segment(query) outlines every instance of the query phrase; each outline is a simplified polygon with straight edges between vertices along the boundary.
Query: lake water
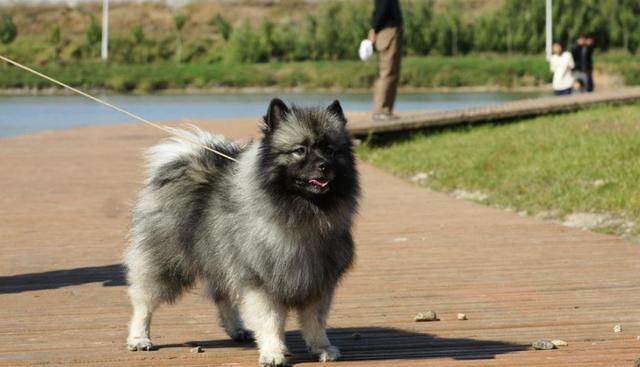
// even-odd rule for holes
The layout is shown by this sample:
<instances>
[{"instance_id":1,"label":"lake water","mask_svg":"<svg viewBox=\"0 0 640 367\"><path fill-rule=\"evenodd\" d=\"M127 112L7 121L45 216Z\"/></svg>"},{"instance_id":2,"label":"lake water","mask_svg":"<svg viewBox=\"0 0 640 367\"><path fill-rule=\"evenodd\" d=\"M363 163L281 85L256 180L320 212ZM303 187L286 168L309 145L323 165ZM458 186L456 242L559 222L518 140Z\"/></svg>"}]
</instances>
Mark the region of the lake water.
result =
<instances>
[{"instance_id":1,"label":"lake water","mask_svg":"<svg viewBox=\"0 0 640 367\"><path fill-rule=\"evenodd\" d=\"M0 136L17 136L41 131L65 129L80 126L136 122L135 120L80 96L0 96ZM111 103L153 121L173 121L183 119L211 119L249 117L255 117L257 121L264 113L272 94L260 94L231 93L207 95L167 95L139 96L109 95L100 97ZM445 110L482 106L520 99L538 97L542 93L458 92L450 93L408 93L399 95L396 106L396 111ZM276 95L286 101L304 105L328 104L334 99L339 99L346 111L370 111L372 107L371 94L286 94L280 93Z\"/></svg>"}]
</instances>

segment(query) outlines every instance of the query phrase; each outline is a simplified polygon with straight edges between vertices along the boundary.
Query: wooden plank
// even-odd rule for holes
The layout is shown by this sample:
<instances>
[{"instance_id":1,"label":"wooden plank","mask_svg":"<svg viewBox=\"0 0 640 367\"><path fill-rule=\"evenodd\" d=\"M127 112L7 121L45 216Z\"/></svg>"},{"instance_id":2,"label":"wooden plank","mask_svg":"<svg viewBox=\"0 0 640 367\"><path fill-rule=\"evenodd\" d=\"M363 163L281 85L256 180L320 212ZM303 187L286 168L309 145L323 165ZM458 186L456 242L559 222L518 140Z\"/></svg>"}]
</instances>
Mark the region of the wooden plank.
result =
<instances>
[{"instance_id":1,"label":"wooden plank","mask_svg":"<svg viewBox=\"0 0 640 367\"><path fill-rule=\"evenodd\" d=\"M557 97L549 97L515 101L492 106L444 111L421 113L408 116L403 116L396 120L386 121L381 122L368 120L350 123L349 127L352 134L357 137L378 134L396 133L423 129L427 128L465 124L474 124L486 122L493 122L537 116L553 113L558 113L574 111L596 105L610 103L633 103L640 100L640 88L625 88L618 90Z\"/></svg>"}]
</instances>

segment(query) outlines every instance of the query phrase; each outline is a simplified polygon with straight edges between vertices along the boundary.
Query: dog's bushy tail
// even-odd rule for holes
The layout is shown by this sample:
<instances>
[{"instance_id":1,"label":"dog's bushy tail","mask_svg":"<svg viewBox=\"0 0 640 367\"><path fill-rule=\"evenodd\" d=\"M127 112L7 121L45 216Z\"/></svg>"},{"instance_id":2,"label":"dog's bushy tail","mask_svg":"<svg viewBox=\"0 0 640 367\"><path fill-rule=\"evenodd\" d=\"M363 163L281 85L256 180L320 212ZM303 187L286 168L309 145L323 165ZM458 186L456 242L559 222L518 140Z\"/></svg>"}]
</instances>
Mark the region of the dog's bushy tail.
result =
<instances>
[{"instance_id":1,"label":"dog's bushy tail","mask_svg":"<svg viewBox=\"0 0 640 367\"><path fill-rule=\"evenodd\" d=\"M161 187L170 183L176 183L201 185L214 180L220 170L235 162L205 149L191 142L195 141L200 144L235 158L244 150L243 146L227 141L222 136L210 134L195 127L191 130L174 129L175 137L171 137L147 150L146 154L148 173L146 184Z\"/></svg>"}]
</instances>

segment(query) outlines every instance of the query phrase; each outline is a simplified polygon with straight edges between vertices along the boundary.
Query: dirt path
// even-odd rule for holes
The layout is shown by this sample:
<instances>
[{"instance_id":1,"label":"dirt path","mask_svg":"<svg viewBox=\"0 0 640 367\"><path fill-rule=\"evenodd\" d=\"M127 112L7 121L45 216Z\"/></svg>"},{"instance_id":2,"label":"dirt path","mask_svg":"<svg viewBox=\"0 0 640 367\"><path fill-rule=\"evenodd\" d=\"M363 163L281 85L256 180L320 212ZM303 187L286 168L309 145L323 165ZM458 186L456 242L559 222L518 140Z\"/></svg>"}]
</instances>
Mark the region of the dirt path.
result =
<instances>
[{"instance_id":1,"label":"dirt path","mask_svg":"<svg viewBox=\"0 0 640 367\"><path fill-rule=\"evenodd\" d=\"M346 361L335 365L528 366L629 366L640 354L640 289L640 247L609 236L574 230L463 201L418 187L361 164L365 196L356 230L358 263L341 286L330 321L332 339L342 350ZM103 127L93 127L0 140L0 365L10 366L35 364L109 366L256 366L257 352L254 347L231 343L216 324L212 306L195 290L175 306L161 308L155 317L153 333L160 350L148 353L127 352L124 343L130 310L119 264L131 205L142 178L141 151L161 138L163 133L139 124ZM258 131L253 120L205 122L203 127L236 138L254 135ZM550 351L532 351L528 344L538 338L565 339L570 346ZM310 362L298 333L292 330L287 339L298 363ZM431 309L440 313L440 322L414 323L415 313ZM190 354L189 343L203 345L204 353ZM468 314L469 321L457 321L459 311ZM623 325L623 333L612 332L615 324ZM287 330L298 328L292 319Z\"/></svg>"}]
</instances>

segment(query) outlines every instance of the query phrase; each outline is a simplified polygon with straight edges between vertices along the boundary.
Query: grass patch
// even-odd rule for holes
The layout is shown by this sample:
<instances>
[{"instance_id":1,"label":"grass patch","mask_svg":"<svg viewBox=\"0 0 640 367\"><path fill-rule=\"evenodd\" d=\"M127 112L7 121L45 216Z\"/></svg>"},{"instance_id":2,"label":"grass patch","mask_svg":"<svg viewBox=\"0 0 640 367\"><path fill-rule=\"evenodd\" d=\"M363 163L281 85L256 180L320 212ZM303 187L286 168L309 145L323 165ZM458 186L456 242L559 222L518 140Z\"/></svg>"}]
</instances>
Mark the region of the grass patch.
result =
<instances>
[{"instance_id":1,"label":"grass patch","mask_svg":"<svg viewBox=\"0 0 640 367\"><path fill-rule=\"evenodd\" d=\"M167 88L260 87L302 87L310 89L336 88L341 89L361 89L370 88L377 76L377 62L339 61L273 62L269 63L239 64L219 62L208 64L187 64L165 63L141 64L86 63L62 65L52 64L35 67L40 71L77 87L102 88L119 92L138 91L150 92ZM551 80L544 58L533 56L517 56L509 57L488 55L458 57L408 57L403 59L401 87L427 88L477 86L515 87L540 85ZM8 65L0 64L0 88L42 88L50 86L48 82Z\"/></svg>"},{"instance_id":2,"label":"grass patch","mask_svg":"<svg viewBox=\"0 0 640 367\"><path fill-rule=\"evenodd\" d=\"M556 219L565 219L570 213L604 213L631 220L634 234L640 233L640 191L638 187L640 169L640 105L625 106L604 106L573 113L541 117L505 125L488 125L417 134L406 140L383 146L362 145L358 151L363 159L397 175L412 177L421 172L429 175L422 183L438 191L452 192L456 190L477 191L488 195L483 203L527 212L531 215L551 212ZM616 233L616 228L605 226L596 230Z\"/></svg>"},{"instance_id":3,"label":"grass patch","mask_svg":"<svg viewBox=\"0 0 640 367\"><path fill-rule=\"evenodd\" d=\"M171 62L140 64L103 63L49 64L34 68L75 87L92 88L101 88L118 92L140 91L151 92L169 88L178 89L189 87L203 89L219 87L301 87L309 89L366 89L371 88L377 76L377 64L375 60L365 63L359 61L344 60L338 61L273 62L248 64L219 62L207 63L187 63L179 64ZM447 88L489 86L504 88L538 86L550 82L551 76L546 62L542 56L515 55L511 56L488 54L453 57L432 56L426 57L407 57L403 59L400 86L415 88ZM624 75L627 84L640 84L640 66L633 58L625 55L604 55L596 61L600 71ZM50 87L51 83L0 62L0 89L23 88L41 88Z\"/></svg>"}]
</instances>

